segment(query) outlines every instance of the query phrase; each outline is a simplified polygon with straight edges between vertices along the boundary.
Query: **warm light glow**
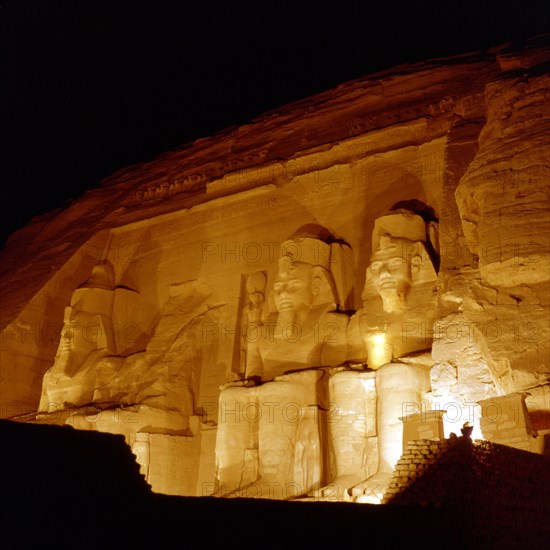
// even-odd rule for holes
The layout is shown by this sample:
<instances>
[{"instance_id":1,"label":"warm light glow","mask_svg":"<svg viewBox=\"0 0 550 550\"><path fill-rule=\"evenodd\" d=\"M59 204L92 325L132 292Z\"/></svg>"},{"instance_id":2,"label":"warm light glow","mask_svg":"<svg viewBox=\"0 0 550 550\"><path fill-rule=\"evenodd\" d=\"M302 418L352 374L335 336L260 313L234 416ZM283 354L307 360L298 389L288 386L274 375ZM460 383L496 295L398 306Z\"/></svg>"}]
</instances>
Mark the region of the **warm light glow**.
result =
<instances>
[{"instance_id":1,"label":"warm light glow","mask_svg":"<svg viewBox=\"0 0 550 550\"><path fill-rule=\"evenodd\" d=\"M385 334L382 332L378 332L370 336L368 363L371 368L377 368L385 364L390 362L392 358L391 347L387 342Z\"/></svg>"},{"instance_id":2,"label":"warm light glow","mask_svg":"<svg viewBox=\"0 0 550 550\"><path fill-rule=\"evenodd\" d=\"M357 503L377 504L381 504L382 500L381 498L376 497L372 495L360 495L356 500Z\"/></svg>"},{"instance_id":3,"label":"warm light glow","mask_svg":"<svg viewBox=\"0 0 550 550\"><path fill-rule=\"evenodd\" d=\"M482 440L486 440L485 439L481 431L480 424L479 420L478 422L474 424L474 428L472 432L472 439Z\"/></svg>"},{"instance_id":4,"label":"warm light glow","mask_svg":"<svg viewBox=\"0 0 550 550\"><path fill-rule=\"evenodd\" d=\"M385 336L383 333L376 333L373 339L375 346L381 350L384 346L386 341Z\"/></svg>"},{"instance_id":5,"label":"warm light glow","mask_svg":"<svg viewBox=\"0 0 550 550\"><path fill-rule=\"evenodd\" d=\"M465 402L457 396L446 393L434 398L433 403L428 407L434 410L441 410L446 412L442 417L443 421L444 433L445 438L449 438L450 434L453 433L460 437L462 427L465 422L469 422L474 427L471 438L476 439L484 440L480 425L481 413L481 408L477 403Z\"/></svg>"}]
</instances>

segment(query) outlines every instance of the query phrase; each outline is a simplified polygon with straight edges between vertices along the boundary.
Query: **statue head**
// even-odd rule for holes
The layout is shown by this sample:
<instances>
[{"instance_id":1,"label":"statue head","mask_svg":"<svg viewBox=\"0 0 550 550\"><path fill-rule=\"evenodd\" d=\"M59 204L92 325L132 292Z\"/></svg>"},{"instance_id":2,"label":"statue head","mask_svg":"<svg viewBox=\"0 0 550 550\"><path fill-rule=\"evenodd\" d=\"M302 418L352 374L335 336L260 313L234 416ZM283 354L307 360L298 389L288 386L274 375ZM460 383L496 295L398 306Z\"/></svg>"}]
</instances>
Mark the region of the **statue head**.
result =
<instances>
[{"instance_id":1,"label":"statue head","mask_svg":"<svg viewBox=\"0 0 550 550\"><path fill-rule=\"evenodd\" d=\"M435 281L436 275L427 247L428 234L426 222L419 216L411 212L401 210L392 212L376 221L373 233L373 250L366 274L366 281L363 295L364 299L370 295L379 295L382 299L384 310L388 312L398 311L406 307L407 298L412 287L417 284L428 281Z\"/></svg>"},{"instance_id":2,"label":"statue head","mask_svg":"<svg viewBox=\"0 0 550 550\"><path fill-rule=\"evenodd\" d=\"M266 284L266 277L264 273L260 271L256 271L247 278L246 284L246 288L250 304L254 307L259 307L263 302L265 297L264 295Z\"/></svg>"},{"instance_id":3,"label":"statue head","mask_svg":"<svg viewBox=\"0 0 550 550\"><path fill-rule=\"evenodd\" d=\"M351 286L343 274L350 271L349 260L351 249L347 244L340 242L322 226L310 225L301 228L282 244L277 277L274 284L272 298L278 312L293 312L298 316L307 314L310 309L322 307L328 311L346 308L351 291Z\"/></svg>"},{"instance_id":4,"label":"statue head","mask_svg":"<svg viewBox=\"0 0 550 550\"><path fill-rule=\"evenodd\" d=\"M405 301L422 262L421 252L415 244L404 239L393 238L389 235L383 235L380 239L379 247L372 255L368 272L372 284L385 303L392 304L392 308Z\"/></svg>"},{"instance_id":5,"label":"statue head","mask_svg":"<svg viewBox=\"0 0 550 550\"><path fill-rule=\"evenodd\" d=\"M331 287L329 273L325 268L305 262L294 262L287 256L283 256L279 261L279 271L273 287L273 298L276 309L280 312L282 311L291 310L298 314L305 313L313 307L324 305L330 305L333 309L335 305L334 291Z\"/></svg>"},{"instance_id":6,"label":"statue head","mask_svg":"<svg viewBox=\"0 0 550 550\"><path fill-rule=\"evenodd\" d=\"M115 286L114 281L114 269L112 264L107 260L102 260L93 266L91 275L84 283L79 286L79 288L101 288L107 290L114 290Z\"/></svg>"}]
</instances>

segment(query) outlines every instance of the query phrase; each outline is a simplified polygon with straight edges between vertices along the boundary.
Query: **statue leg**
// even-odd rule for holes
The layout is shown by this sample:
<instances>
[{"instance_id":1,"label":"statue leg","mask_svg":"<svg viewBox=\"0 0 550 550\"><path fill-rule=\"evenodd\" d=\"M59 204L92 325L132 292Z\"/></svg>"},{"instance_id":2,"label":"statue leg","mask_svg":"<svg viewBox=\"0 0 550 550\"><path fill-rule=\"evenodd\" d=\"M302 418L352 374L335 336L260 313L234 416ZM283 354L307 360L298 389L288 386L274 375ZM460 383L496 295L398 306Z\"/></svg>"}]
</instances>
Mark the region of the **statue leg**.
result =
<instances>
[{"instance_id":1,"label":"statue leg","mask_svg":"<svg viewBox=\"0 0 550 550\"><path fill-rule=\"evenodd\" d=\"M403 451L403 426L401 418L406 410L411 410L411 405L415 404L420 409L423 395L429 388L429 371L426 367L401 363L388 363L376 371L378 452L379 460L378 473L352 489L352 494L358 502L380 502L393 473L395 466Z\"/></svg>"}]
</instances>

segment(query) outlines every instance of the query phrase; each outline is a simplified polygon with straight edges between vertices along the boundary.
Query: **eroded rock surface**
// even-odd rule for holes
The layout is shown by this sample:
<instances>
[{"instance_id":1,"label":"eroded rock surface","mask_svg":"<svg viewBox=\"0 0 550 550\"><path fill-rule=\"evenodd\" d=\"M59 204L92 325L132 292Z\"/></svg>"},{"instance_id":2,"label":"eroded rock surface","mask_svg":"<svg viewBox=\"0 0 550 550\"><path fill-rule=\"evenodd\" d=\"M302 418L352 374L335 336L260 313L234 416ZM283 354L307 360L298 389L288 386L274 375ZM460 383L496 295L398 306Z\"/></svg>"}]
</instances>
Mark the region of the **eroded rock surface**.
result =
<instances>
[{"instance_id":1,"label":"eroded rock surface","mask_svg":"<svg viewBox=\"0 0 550 550\"><path fill-rule=\"evenodd\" d=\"M403 423L430 410L439 421L432 438L448 437L468 420L481 438L480 425L490 425L494 407L524 399L521 418L507 418L508 428L494 421L501 445L512 432L530 452L545 453L544 438L550 431L550 247L548 39L541 36L515 49L507 45L482 53L397 68L360 79L261 116L249 124L168 152L153 161L121 170L65 209L39 218L12 236L1 256L1 325L0 404L3 417L123 434L154 491L184 495L250 496L260 498L380 501L403 448Z\"/></svg>"}]
</instances>

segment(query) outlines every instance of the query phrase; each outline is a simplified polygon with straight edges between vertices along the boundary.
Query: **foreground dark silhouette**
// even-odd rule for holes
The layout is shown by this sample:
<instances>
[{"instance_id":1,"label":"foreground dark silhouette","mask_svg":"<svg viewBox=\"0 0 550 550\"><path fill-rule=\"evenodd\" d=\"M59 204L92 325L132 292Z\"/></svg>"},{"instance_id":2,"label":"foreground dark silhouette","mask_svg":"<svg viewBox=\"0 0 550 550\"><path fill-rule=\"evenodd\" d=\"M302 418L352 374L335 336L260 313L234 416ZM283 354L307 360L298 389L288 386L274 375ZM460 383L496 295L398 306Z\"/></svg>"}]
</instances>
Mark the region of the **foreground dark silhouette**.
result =
<instances>
[{"instance_id":1,"label":"foreground dark silhouette","mask_svg":"<svg viewBox=\"0 0 550 550\"><path fill-rule=\"evenodd\" d=\"M259 499L167 496L153 493L141 474L133 454L122 436L78 430L68 427L28 424L0 420L1 454L2 537L21 548L150 548L206 548L234 546L269 548L324 548L373 547L390 548L415 547L419 544L441 545L445 548L513 548L519 539L530 548L539 548L545 529L526 529L513 518L521 519L521 501L507 503L510 521L501 526L497 545L494 533L481 528L485 519L476 504L476 493L463 497L472 503L448 501L436 506L424 500L424 504L398 504L376 505L324 502L293 502ZM548 509L548 502L541 502L541 512ZM454 468L455 475L461 475L460 467ZM540 483L548 483L547 475Z\"/></svg>"}]
</instances>

